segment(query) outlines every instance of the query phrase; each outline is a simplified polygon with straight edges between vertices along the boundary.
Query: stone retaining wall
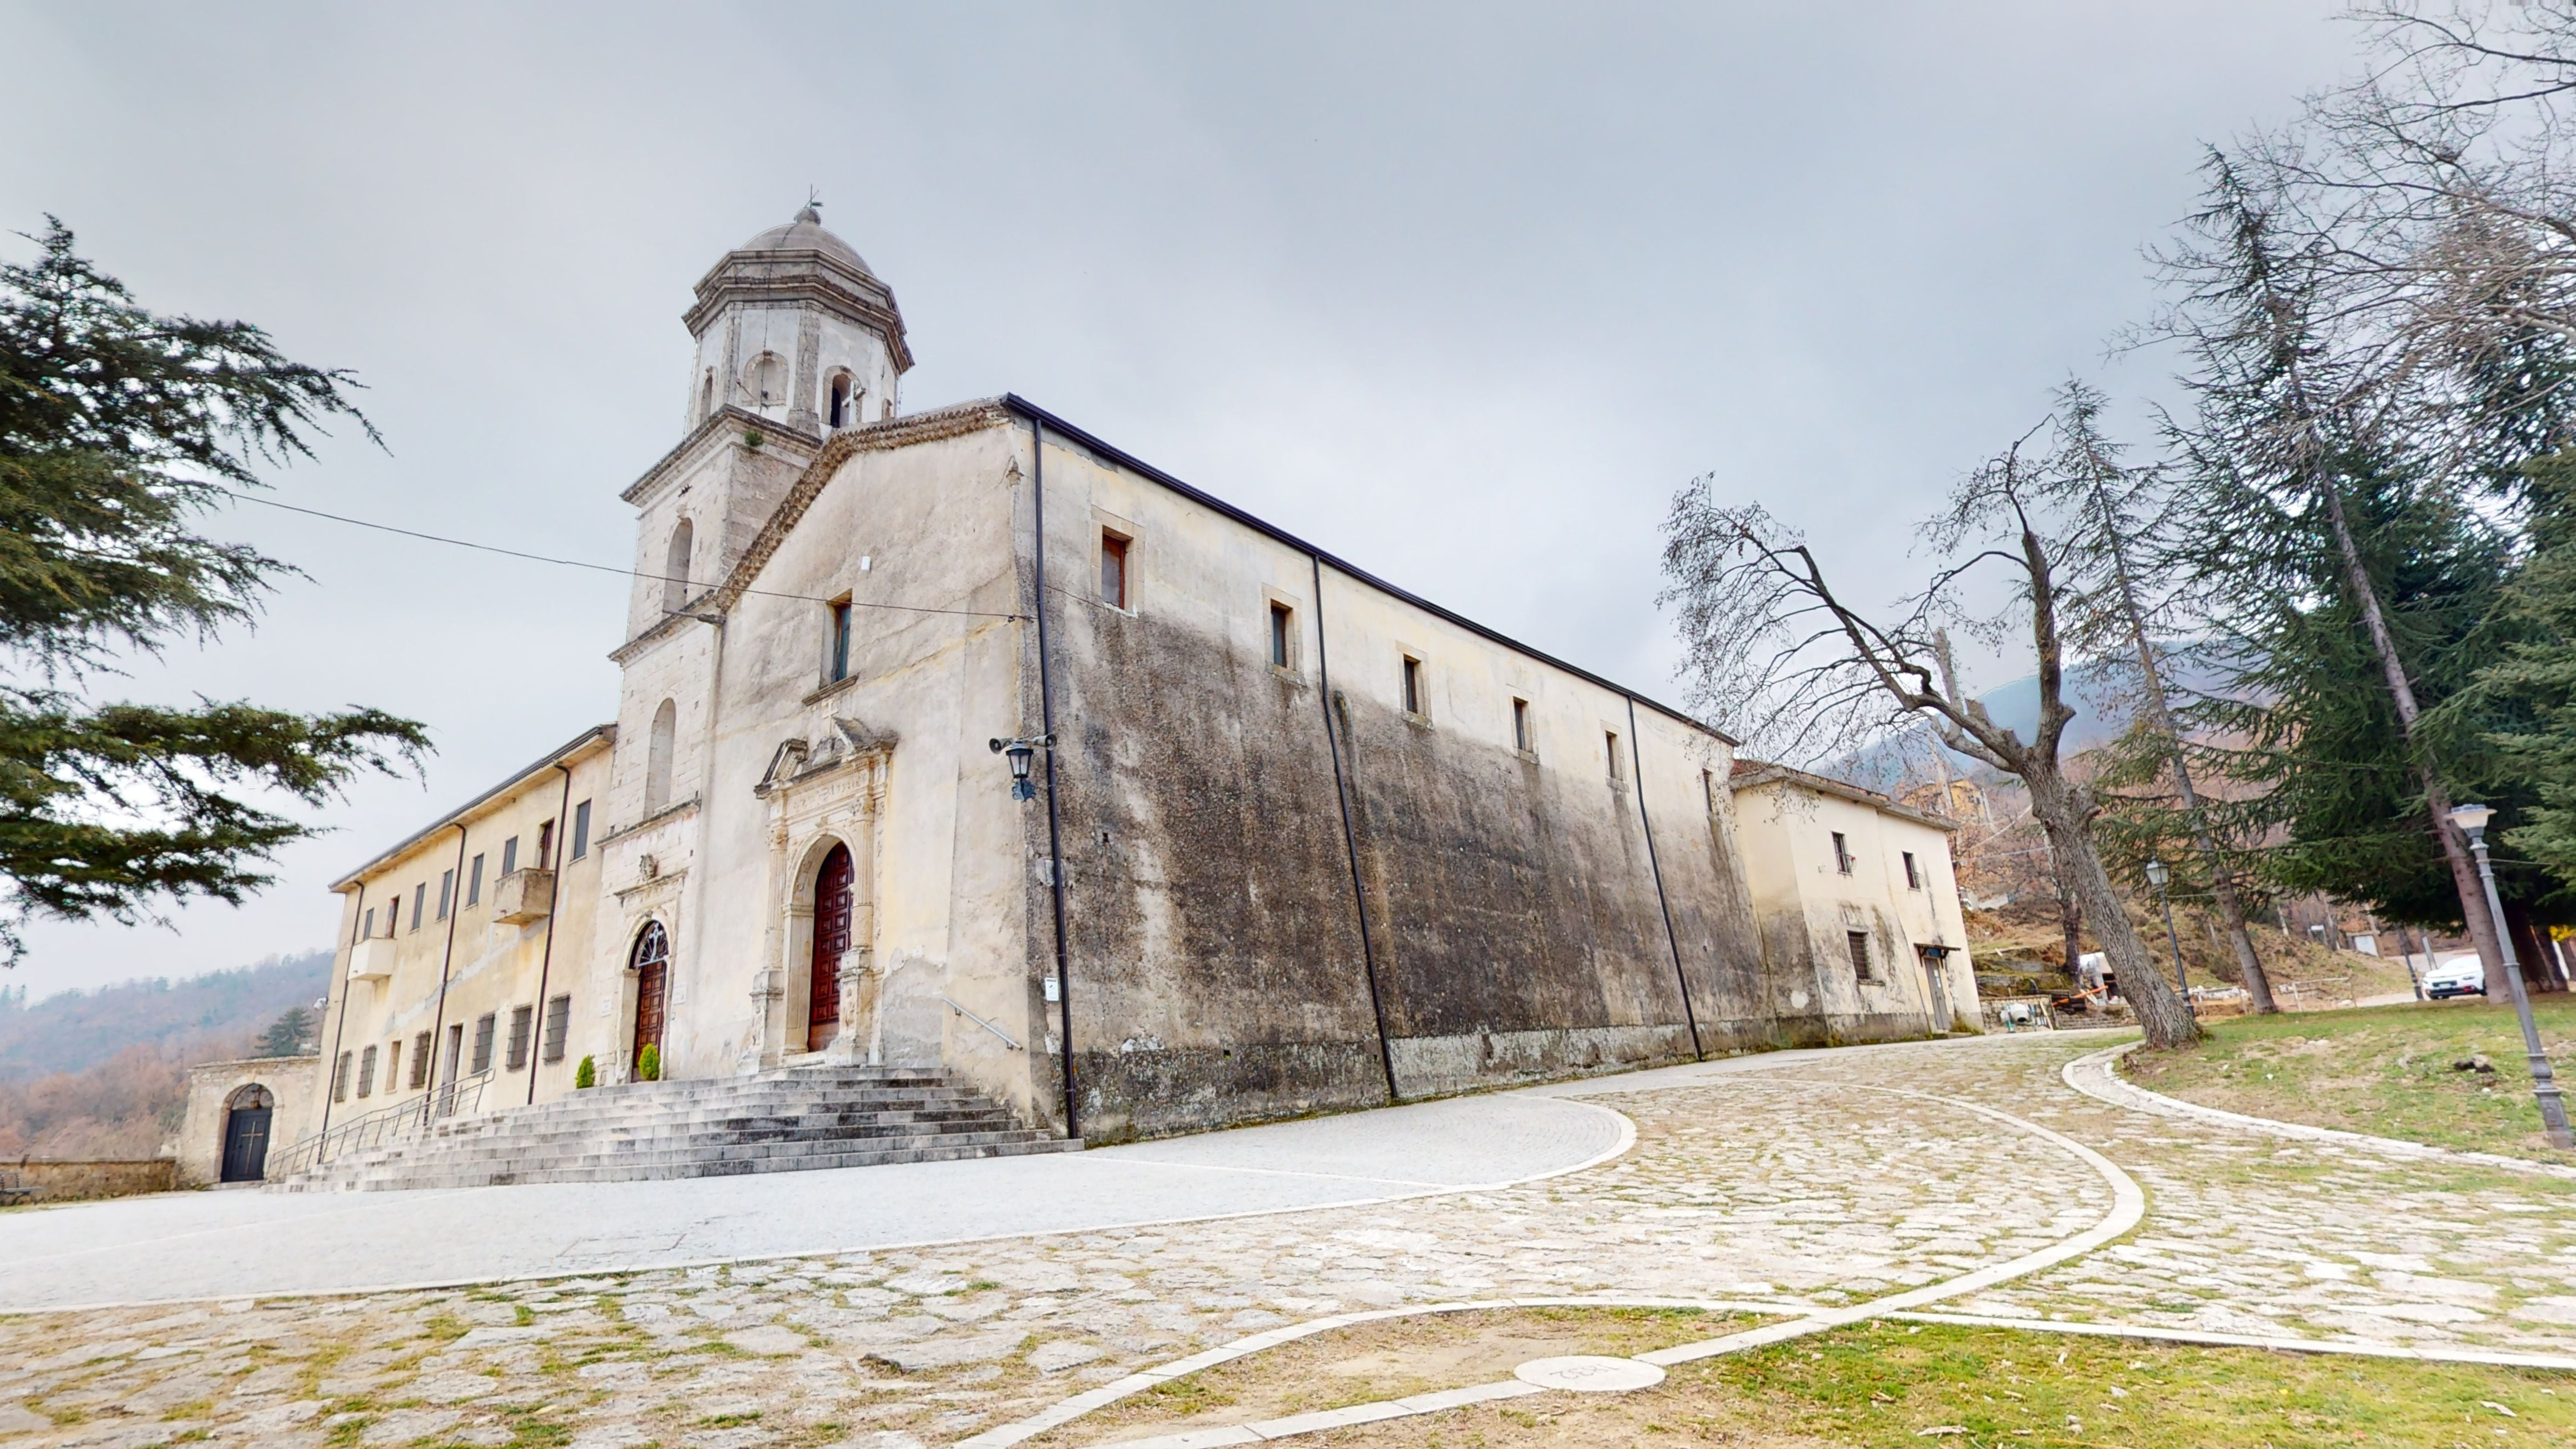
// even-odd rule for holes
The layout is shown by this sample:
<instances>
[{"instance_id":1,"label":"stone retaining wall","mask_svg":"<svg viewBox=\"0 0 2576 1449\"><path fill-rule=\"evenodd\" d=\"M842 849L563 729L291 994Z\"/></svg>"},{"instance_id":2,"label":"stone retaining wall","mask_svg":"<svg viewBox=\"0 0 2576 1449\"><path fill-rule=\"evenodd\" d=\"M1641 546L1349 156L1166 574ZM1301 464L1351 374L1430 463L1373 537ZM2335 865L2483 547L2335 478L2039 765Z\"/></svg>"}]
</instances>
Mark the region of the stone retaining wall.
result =
<instances>
[{"instance_id":1,"label":"stone retaining wall","mask_svg":"<svg viewBox=\"0 0 2576 1449\"><path fill-rule=\"evenodd\" d=\"M26 1159L16 1163L0 1164L0 1185L34 1188L30 1202L54 1202L117 1197L174 1190L178 1184L176 1160L169 1157L133 1160L64 1160Z\"/></svg>"}]
</instances>

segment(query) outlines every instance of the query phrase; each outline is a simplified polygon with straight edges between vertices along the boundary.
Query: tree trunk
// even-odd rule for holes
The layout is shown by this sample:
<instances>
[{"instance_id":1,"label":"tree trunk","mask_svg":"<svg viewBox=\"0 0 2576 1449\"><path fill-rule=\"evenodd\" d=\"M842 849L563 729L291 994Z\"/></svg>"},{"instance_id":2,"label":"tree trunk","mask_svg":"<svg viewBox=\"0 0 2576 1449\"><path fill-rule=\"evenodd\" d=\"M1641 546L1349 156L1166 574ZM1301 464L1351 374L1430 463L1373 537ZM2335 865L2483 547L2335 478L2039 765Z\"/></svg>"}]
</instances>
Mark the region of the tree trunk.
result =
<instances>
[{"instance_id":1,"label":"tree trunk","mask_svg":"<svg viewBox=\"0 0 2576 1449\"><path fill-rule=\"evenodd\" d=\"M2488 999L2501 1000L2509 992L2496 925L2486 907L2483 885L2461 835L2448 821L2450 801L2419 748L2418 776L2434 826L2451 872L2467 930L2483 964ZM2361 612L2409 745L2414 746L2419 707L2348 520L2339 489L2329 480L2320 485L2350 590Z\"/></svg>"},{"instance_id":2,"label":"tree trunk","mask_svg":"<svg viewBox=\"0 0 2576 1449\"><path fill-rule=\"evenodd\" d=\"M2062 854L2051 841L2050 851L2052 875L2060 914L2065 956L2065 970L2070 977L2080 982L2079 958L2082 952L2081 943L2082 914L2072 877Z\"/></svg>"},{"instance_id":3,"label":"tree trunk","mask_svg":"<svg viewBox=\"0 0 2576 1449\"><path fill-rule=\"evenodd\" d=\"M2068 782L2051 770L2024 777L2030 789L2033 813L2042 823L2122 990L2138 1018L2150 1049L2172 1049L2197 1042L2202 1034L2186 1001L2161 974L2147 945L2140 939L2084 827L2085 814Z\"/></svg>"}]
</instances>

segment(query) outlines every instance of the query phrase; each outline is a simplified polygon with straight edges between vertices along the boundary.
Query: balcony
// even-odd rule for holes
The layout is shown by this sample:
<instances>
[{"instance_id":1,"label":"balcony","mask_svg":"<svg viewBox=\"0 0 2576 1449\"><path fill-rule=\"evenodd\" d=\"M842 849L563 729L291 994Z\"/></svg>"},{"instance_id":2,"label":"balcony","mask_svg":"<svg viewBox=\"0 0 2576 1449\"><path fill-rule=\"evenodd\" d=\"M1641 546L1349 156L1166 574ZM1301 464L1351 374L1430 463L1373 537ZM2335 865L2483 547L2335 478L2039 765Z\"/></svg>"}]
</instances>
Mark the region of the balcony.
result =
<instances>
[{"instance_id":1,"label":"balcony","mask_svg":"<svg viewBox=\"0 0 2576 1449\"><path fill-rule=\"evenodd\" d=\"M391 936L362 938L352 949L348 974L351 980L380 980L389 978L394 971L395 943Z\"/></svg>"},{"instance_id":2,"label":"balcony","mask_svg":"<svg viewBox=\"0 0 2576 1449\"><path fill-rule=\"evenodd\" d=\"M550 913L554 888L554 873L551 869L530 868L514 871L500 877L494 886L493 917L498 923L524 924L544 919Z\"/></svg>"}]
</instances>

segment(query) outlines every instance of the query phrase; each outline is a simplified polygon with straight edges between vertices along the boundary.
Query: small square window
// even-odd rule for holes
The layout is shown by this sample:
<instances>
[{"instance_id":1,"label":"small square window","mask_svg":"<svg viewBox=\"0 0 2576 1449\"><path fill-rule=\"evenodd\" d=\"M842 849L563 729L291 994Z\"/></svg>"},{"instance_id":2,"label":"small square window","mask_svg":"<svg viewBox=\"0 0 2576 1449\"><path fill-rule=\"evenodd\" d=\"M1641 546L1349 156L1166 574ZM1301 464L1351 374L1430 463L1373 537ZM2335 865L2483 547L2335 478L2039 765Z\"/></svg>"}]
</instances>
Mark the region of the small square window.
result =
<instances>
[{"instance_id":1,"label":"small square window","mask_svg":"<svg viewBox=\"0 0 2576 1449\"><path fill-rule=\"evenodd\" d=\"M1100 589L1102 602L1114 608L1123 609L1129 607L1129 585L1128 570L1130 539L1104 530L1101 537L1100 558Z\"/></svg>"},{"instance_id":2,"label":"small square window","mask_svg":"<svg viewBox=\"0 0 2576 1449\"><path fill-rule=\"evenodd\" d=\"M1515 697L1512 701L1512 713L1513 735L1516 749L1526 754L1535 751L1532 739L1529 702Z\"/></svg>"},{"instance_id":3,"label":"small square window","mask_svg":"<svg viewBox=\"0 0 2576 1449\"><path fill-rule=\"evenodd\" d=\"M1832 832L1831 838L1837 869L1840 874L1851 876L1854 872L1854 863L1844 832Z\"/></svg>"},{"instance_id":4,"label":"small square window","mask_svg":"<svg viewBox=\"0 0 2576 1449\"><path fill-rule=\"evenodd\" d=\"M849 664L852 605L847 598L830 604L825 683L837 682L848 677Z\"/></svg>"},{"instance_id":5,"label":"small square window","mask_svg":"<svg viewBox=\"0 0 2576 1449\"><path fill-rule=\"evenodd\" d=\"M541 1059L548 1063L558 1063L565 1059L571 1001L570 995L558 995L549 1000L545 1016Z\"/></svg>"},{"instance_id":6,"label":"small square window","mask_svg":"<svg viewBox=\"0 0 2576 1449\"><path fill-rule=\"evenodd\" d=\"M361 1050L359 1063L356 1096L362 1099L373 1095L379 1053L378 1048L372 1044Z\"/></svg>"},{"instance_id":7,"label":"small square window","mask_svg":"<svg viewBox=\"0 0 2576 1449\"><path fill-rule=\"evenodd\" d=\"M1421 660L1406 655L1402 661L1402 706L1405 713L1418 716L1424 714L1424 697Z\"/></svg>"},{"instance_id":8,"label":"small square window","mask_svg":"<svg viewBox=\"0 0 2576 1449\"><path fill-rule=\"evenodd\" d=\"M1873 979L1869 938L1868 933L1860 931L1847 931L1847 945L1856 978L1864 981Z\"/></svg>"},{"instance_id":9,"label":"small square window","mask_svg":"<svg viewBox=\"0 0 2576 1449\"><path fill-rule=\"evenodd\" d=\"M521 1070L528 1065L533 1025L533 1007L523 1005L512 1008L506 1054L506 1069L513 1071Z\"/></svg>"},{"instance_id":10,"label":"small square window","mask_svg":"<svg viewBox=\"0 0 2576 1449\"><path fill-rule=\"evenodd\" d=\"M1910 852L1903 852L1902 861L1907 885L1909 889L1920 890L1924 887L1916 856Z\"/></svg>"},{"instance_id":11,"label":"small square window","mask_svg":"<svg viewBox=\"0 0 2576 1449\"><path fill-rule=\"evenodd\" d=\"M1293 612L1288 606L1273 602L1269 610L1269 659L1273 668L1286 669L1291 667L1291 645L1294 637L1293 626Z\"/></svg>"}]
</instances>

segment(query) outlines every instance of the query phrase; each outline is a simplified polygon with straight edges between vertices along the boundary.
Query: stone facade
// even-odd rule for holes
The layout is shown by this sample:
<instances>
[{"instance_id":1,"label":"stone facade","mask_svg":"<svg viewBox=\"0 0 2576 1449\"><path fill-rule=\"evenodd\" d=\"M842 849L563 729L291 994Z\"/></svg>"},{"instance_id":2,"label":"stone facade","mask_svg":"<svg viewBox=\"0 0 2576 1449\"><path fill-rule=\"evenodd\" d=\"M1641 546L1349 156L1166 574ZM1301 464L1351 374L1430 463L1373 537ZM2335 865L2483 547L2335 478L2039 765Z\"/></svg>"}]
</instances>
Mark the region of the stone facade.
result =
<instances>
[{"instance_id":1,"label":"stone facade","mask_svg":"<svg viewBox=\"0 0 2576 1449\"><path fill-rule=\"evenodd\" d=\"M1026 1121L1102 1142L1776 1045L1923 1032L1920 1004L1885 996L1820 1007L1812 969L1767 955L1731 789L1732 741L1686 716L1407 594L1013 397L847 423L827 388L843 372L885 402L910 357L890 292L809 216L732 254L698 286L696 406L685 438L624 494L639 522L619 707L573 793L597 804L587 872L564 874L555 970L574 986L575 1046L611 1081L635 1075L647 1039L668 1076L712 1078L825 1061L949 1067ZM436 961L405 929L390 995L359 998L352 1041L394 1040L429 1006ZM536 997L525 957L450 975L447 1023ZM457 849L443 822L344 882L343 890L419 889ZM1047 735L1024 800L991 743ZM454 960L499 961L469 907ZM751 341L784 365L742 388ZM559 1073L534 1079L538 1100L566 1089Z\"/></svg>"},{"instance_id":2,"label":"stone facade","mask_svg":"<svg viewBox=\"0 0 2576 1449\"><path fill-rule=\"evenodd\" d=\"M176 1142L175 1185L195 1188L220 1182L225 1146L236 1104L253 1104L263 1097L270 1102L270 1146L284 1146L308 1117L319 1078L320 1056L311 1054L201 1063L191 1068L182 1124Z\"/></svg>"},{"instance_id":3,"label":"stone facade","mask_svg":"<svg viewBox=\"0 0 2576 1449\"><path fill-rule=\"evenodd\" d=\"M1874 792L1796 770L1741 761L1731 783L1766 960L1787 990L1785 1006L1804 1036L1838 1042L1976 1029L1981 1015L1949 845L1954 822L1910 808Z\"/></svg>"}]
</instances>

